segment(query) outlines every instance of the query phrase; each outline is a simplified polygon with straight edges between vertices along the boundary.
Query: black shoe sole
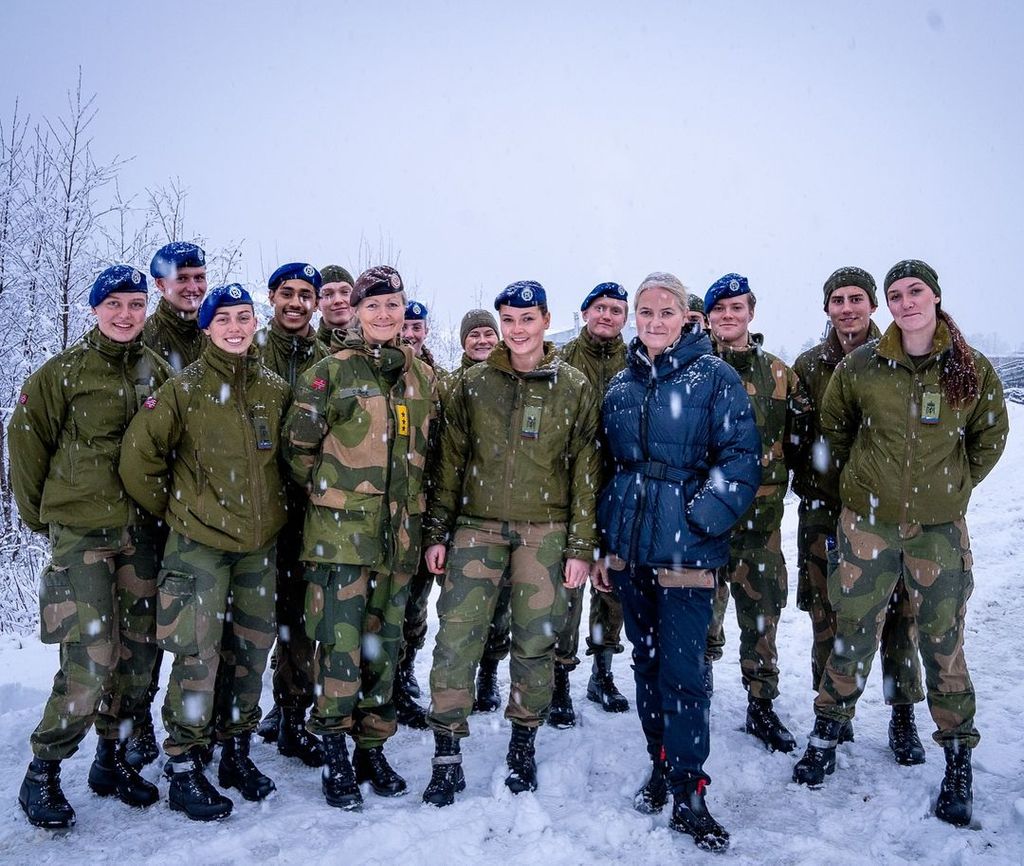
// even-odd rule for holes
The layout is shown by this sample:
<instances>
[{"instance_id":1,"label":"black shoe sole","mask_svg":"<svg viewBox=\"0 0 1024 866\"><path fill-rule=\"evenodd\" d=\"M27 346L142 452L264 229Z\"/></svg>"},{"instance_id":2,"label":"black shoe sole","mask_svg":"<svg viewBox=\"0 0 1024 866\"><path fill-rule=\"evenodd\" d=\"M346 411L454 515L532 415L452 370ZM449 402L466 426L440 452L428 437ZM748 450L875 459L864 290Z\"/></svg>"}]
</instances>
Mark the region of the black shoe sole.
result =
<instances>
[{"instance_id":1,"label":"black shoe sole","mask_svg":"<svg viewBox=\"0 0 1024 866\"><path fill-rule=\"evenodd\" d=\"M29 815L28 810L23 802L19 799L19 805L25 814L27 819L31 825L39 828L51 830L68 829L74 826L76 822L76 816L72 815L69 819L48 821L33 818Z\"/></svg>"},{"instance_id":2,"label":"black shoe sole","mask_svg":"<svg viewBox=\"0 0 1024 866\"><path fill-rule=\"evenodd\" d=\"M233 807L225 811L216 814L212 813L207 815L189 812L183 805L170 801L169 804L171 811L183 812L189 819L198 821L207 822L221 820L230 816Z\"/></svg>"},{"instance_id":3,"label":"black shoe sole","mask_svg":"<svg viewBox=\"0 0 1024 866\"><path fill-rule=\"evenodd\" d=\"M121 796L117 789L116 783L101 781L95 778L91 770L87 782L88 786L92 792L101 797L116 797L126 805L132 808L147 808L153 805L159 801L159 794L155 787L149 796L152 798L145 801L132 801Z\"/></svg>"},{"instance_id":4,"label":"black shoe sole","mask_svg":"<svg viewBox=\"0 0 1024 866\"><path fill-rule=\"evenodd\" d=\"M337 799L328 798L325 794L325 800L328 805L334 808L338 808L344 811L361 811L363 804L362 798L354 799L348 797Z\"/></svg>"},{"instance_id":5,"label":"black shoe sole","mask_svg":"<svg viewBox=\"0 0 1024 866\"><path fill-rule=\"evenodd\" d=\"M627 712L629 708L628 700L624 705L620 704L614 705L609 702L605 702L602 698L599 693L595 694L588 690L587 695L588 700L601 705L602 709L609 713L618 713Z\"/></svg>"},{"instance_id":6,"label":"black shoe sole","mask_svg":"<svg viewBox=\"0 0 1024 866\"><path fill-rule=\"evenodd\" d=\"M771 743L768 739L761 736L753 725L745 724L743 728L744 732L756 738L768 751L786 754L790 753L795 750L797 745L795 739L790 742L775 744Z\"/></svg>"}]
</instances>

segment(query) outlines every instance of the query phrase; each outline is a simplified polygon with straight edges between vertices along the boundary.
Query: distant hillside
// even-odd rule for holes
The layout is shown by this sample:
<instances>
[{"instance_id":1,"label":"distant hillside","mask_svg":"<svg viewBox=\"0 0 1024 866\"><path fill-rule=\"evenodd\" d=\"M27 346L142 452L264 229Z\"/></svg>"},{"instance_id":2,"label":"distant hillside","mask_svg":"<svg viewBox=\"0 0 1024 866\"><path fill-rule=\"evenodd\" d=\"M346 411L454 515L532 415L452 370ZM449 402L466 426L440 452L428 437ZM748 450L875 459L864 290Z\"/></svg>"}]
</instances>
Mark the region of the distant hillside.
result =
<instances>
[{"instance_id":1,"label":"distant hillside","mask_svg":"<svg viewBox=\"0 0 1024 866\"><path fill-rule=\"evenodd\" d=\"M1024 405L1024 352L1011 355L1003 356L990 356L991 361L1004 386L1007 399Z\"/></svg>"}]
</instances>

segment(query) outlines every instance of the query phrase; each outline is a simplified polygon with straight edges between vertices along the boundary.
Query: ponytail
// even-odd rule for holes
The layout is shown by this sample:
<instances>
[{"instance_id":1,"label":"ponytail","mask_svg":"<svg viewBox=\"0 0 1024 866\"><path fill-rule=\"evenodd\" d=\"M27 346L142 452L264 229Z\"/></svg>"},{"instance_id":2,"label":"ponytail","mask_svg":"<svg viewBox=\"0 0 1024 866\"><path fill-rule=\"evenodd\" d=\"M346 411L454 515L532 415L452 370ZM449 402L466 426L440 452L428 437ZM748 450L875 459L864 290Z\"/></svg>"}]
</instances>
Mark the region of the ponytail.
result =
<instances>
[{"instance_id":1,"label":"ponytail","mask_svg":"<svg viewBox=\"0 0 1024 866\"><path fill-rule=\"evenodd\" d=\"M980 393L980 383L972 349L966 341L962 333L949 314L939 307L937 317L945 323L950 334L952 346L945 359L940 374L940 385L949 404L955 408L962 408L977 399Z\"/></svg>"}]
</instances>

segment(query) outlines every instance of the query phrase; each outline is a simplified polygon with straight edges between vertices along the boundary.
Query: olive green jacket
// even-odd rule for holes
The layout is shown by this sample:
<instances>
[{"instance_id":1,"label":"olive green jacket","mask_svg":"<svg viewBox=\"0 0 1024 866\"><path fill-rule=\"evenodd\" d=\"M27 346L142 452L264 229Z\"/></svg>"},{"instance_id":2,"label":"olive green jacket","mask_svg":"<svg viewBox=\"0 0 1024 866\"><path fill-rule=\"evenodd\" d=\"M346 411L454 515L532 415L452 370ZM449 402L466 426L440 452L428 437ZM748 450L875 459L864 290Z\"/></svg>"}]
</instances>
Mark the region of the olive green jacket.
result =
<instances>
[{"instance_id":1,"label":"olive green jacket","mask_svg":"<svg viewBox=\"0 0 1024 866\"><path fill-rule=\"evenodd\" d=\"M958 409L948 404L940 386L940 371L952 348L949 330L939 319L930 357L918 367L904 354L899 327L891 324L876 345L863 345L848 355L838 366L826 390L821 416L822 427L831 444L833 456L841 467L841 502L858 514L887 523L941 524L956 521L965 515L972 492L997 463L1004 449L1009 427L1002 386L989 361L981 353L971 350L980 384L979 397ZM938 415L933 424L921 420L928 415Z\"/></svg>"},{"instance_id":2,"label":"olive green jacket","mask_svg":"<svg viewBox=\"0 0 1024 866\"><path fill-rule=\"evenodd\" d=\"M293 335L283 330L276 319L272 319L269 326L258 331L255 336L254 343L261 362L283 379L293 388L296 384L298 375L329 354L327 348L314 334L311 327L304 336Z\"/></svg>"},{"instance_id":3,"label":"olive green jacket","mask_svg":"<svg viewBox=\"0 0 1024 866\"><path fill-rule=\"evenodd\" d=\"M609 341L600 341L591 336L585 327L579 335L565 344L559 352L559 356L566 362L582 372L598 394L602 398L612 377L626 366L626 346L620 335Z\"/></svg>"},{"instance_id":4,"label":"olive green jacket","mask_svg":"<svg viewBox=\"0 0 1024 866\"><path fill-rule=\"evenodd\" d=\"M761 334L751 334L751 346L744 350L734 350L715 344L715 353L736 370L743 383L754 410L755 420L762 444L761 481L754 502L736 525L736 531L770 533L779 529L783 515L783 503L789 482L789 470L797 465L808 440L812 407L802 385L793 370L780 359L764 350L761 345L763 338Z\"/></svg>"},{"instance_id":5,"label":"olive green jacket","mask_svg":"<svg viewBox=\"0 0 1024 866\"><path fill-rule=\"evenodd\" d=\"M471 359L464 351L459 366L449 373L439 377L438 381L440 402L443 407L452 391L459 385L467 370L482 362L478 362Z\"/></svg>"},{"instance_id":6,"label":"olive green jacket","mask_svg":"<svg viewBox=\"0 0 1024 866\"><path fill-rule=\"evenodd\" d=\"M792 366L813 406L810 437L794 469L793 488L802 499L818 501L837 516L841 506L838 498L839 472L821 427L821 410L825 392L837 365L846 356L836 331L832 329L824 340L800 355ZM876 342L882 333L872 319L869 325L867 342Z\"/></svg>"},{"instance_id":7,"label":"olive green jacket","mask_svg":"<svg viewBox=\"0 0 1024 866\"><path fill-rule=\"evenodd\" d=\"M196 319L185 319L165 300L161 298L154 313L146 319L142 335L142 342L170 364L174 372L178 372L198 360L204 346L209 342L204 332L199 329Z\"/></svg>"},{"instance_id":8,"label":"olive green jacket","mask_svg":"<svg viewBox=\"0 0 1024 866\"><path fill-rule=\"evenodd\" d=\"M313 563L337 563L367 566L377 571L410 573L416 570L420 549L422 516L425 508L425 469L432 424L437 415L437 380L430 367L414 357L410 347L393 344L371 348L358 333L349 332L341 349L319 362L300 376L294 404L288 414L285 431L285 455L292 479L310 492L304 527L302 560Z\"/></svg>"},{"instance_id":9,"label":"olive green jacket","mask_svg":"<svg viewBox=\"0 0 1024 866\"><path fill-rule=\"evenodd\" d=\"M595 503L601 468L596 441L598 429L598 395L580 372L557 357L553 344L545 342L545 355L538 368L525 374L514 371L505 342L499 342L486 361L467 369L445 403L440 453L425 532L428 544L449 542L458 515L505 521L567 523L568 537L564 556L592 561L597 543Z\"/></svg>"},{"instance_id":10,"label":"olive green jacket","mask_svg":"<svg viewBox=\"0 0 1024 866\"><path fill-rule=\"evenodd\" d=\"M125 430L143 402L173 374L169 366L138 339L130 343L113 342L95 327L75 344L46 362L26 380L8 428L12 488L22 520L35 532L46 532L50 523L84 529L106 529L135 523L140 516L117 475Z\"/></svg>"},{"instance_id":11,"label":"olive green jacket","mask_svg":"<svg viewBox=\"0 0 1024 866\"><path fill-rule=\"evenodd\" d=\"M291 395L287 383L260 363L252 346L247 355L234 355L208 343L198 360L160 388L145 404L128 428L120 469L121 478L130 495L146 510L162 518L180 534L209 547L233 553L254 551L269 543L284 525L286 514L283 472L280 462L281 428Z\"/></svg>"}]
</instances>

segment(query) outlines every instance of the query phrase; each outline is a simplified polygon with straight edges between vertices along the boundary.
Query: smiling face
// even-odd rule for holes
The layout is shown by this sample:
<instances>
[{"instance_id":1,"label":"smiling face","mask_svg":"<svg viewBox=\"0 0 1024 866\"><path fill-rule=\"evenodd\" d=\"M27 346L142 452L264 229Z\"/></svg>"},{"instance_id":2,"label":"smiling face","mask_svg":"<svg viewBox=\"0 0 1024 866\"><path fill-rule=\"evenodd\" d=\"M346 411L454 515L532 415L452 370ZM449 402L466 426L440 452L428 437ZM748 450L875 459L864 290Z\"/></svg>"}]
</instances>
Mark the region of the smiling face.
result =
<instances>
[{"instance_id":1,"label":"smiling face","mask_svg":"<svg viewBox=\"0 0 1024 866\"><path fill-rule=\"evenodd\" d=\"M586 328L592 337L600 341L612 340L620 334L627 321L628 309L626 302L606 297L598 297L582 314Z\"/></svg>"},{"instance_id":2,"label":"smiling face","mask_svg":"<svg viewBox=\"0 0 1024 866\"><path fill-rule=\"evenodd\" d=\"M245 354L252 342L256 331L257 322L252 305L241 304L233 306L219 307L215 313L209 327L204 330L215 346L224 351L233 354Z\"/></svg>"},{"instance_id":3,"label":"smiling face","mask_svg":"<svg viewBox=\"0 0 1024 866\"><path fill-rule=\"evenodd\" d=\"M421 355L425 341L429 333L429 327L426 320L410 319L404 321L402 329L402 337L413 348L414 354L418 357Z\"/></svg>"},{"instance_id":4,"label":"smiling face","mask_svg":"<svg viewBox=\"0 0 1024 866\"><path fill-rule=\"evenodd\" d=\"M906 277L893 282L886 291L887 304L895 323L905 336L933 334L936 327L937 310L940 299L927 284L916 277Z\"/></svg>"},{"instance_id":5,"label":"smiling face","mask_svg":"<svg viewBox=\"0 0 1024 866\"><path fill-rule=\"evenodd\" d=\"M470 359L477 362L486 360L490 353L497 344L499 339L497 333L489 326L481 326L470 330L467 334L464 344L464 350Z\"/></svg>"},{"instance_id":6,"label":"smiling face","mask_svg":"<svg viewBox=\"0 0 1024 866\"><path fill-rule=\"evenodd\" d=\"M123 343L130 342L138 337L142 330L146 317L147 299L145 294L140 292L116 292L110 294L96 307L92 310L97 319L98 328L103 335L116 342Z\"/></svg>"},{"instance_id":7,"label":"smiling face","mask_svg":"<svg viewBox=\"0 0 1024 866\"><path fill-rule=\"evenodd\" d=\"M828 301L828 315L833 327L845 342L856 343L865 339L869 330L871 316L875 309L866 291L858 286L844 286L836 289L830 294Z\"/></svg>"},{"instance_id":8,"label":"smiling face","mask_svg":"<svg viewBox=\"0 0 1024 866\"><path fill-rule=\"evenodd\" d=\"M543 341L545 332L550 324L550 314L542 311L540 307L536 306L521 308L502 304L499 310L499 319L502 337L509 350L513 368L520 371L528 371L536 368L543 357Z\"/></svg>"},{"instance_id":9,"label":"smiling face","mask_svg":"<svg viewBox=\"0 0 1024 866\"><path fill-rule=\"evenodd\" d=\"M184 317L189 319L195 317L207 291L206 267L180 267L170 276L156 279L155 284L166 302Z\"/></svg>"},{"instance_id":10,"label":"smiling face","mask_svg":"<svg viewBox=\"0 0 1024 866\"><path fill-rule=\"evenodd\" d=\"M685 322L685 313L675 295L665 289L656 286L644 290L637 298L635 316L637 335L647 350L649 357L654 358L678 340Z\"/></svg>"},{"instance_id":11,"label":"smiling face","mask_svg":"<svg viewBox=\"0 0 1024 866\"><path fill-rule=\"evenodd\" d=\"M268 298L273 308L275 321L285 331L292 334L306 334L317 302L315 288L305 280L288 279L269 292Z\"/></svg>"},{"instance_id":12,"label":"smiling face","mask_svg":"<svg viewBox=\"0 0 1024 866\"><path fill-rule=\"evenodd\" d=\"M324 284L321 288L319 304L319 309L324 321L332 328L341 329L348 328L353 317L353 311L350 305L350 298L352 286L349 282L339 281Z\"/></svg>"},{"instance_id":13,"label":"smiling face","mask_svg":"<svg viewBox=\"0 0 1024 866\"><path fill-rule=\"evenodd\" d=\"M742 295L737 297L720 299L708 313L710 327L717 342L731 348L746 348L749 344L749 326L754 316L748 295Z\"/></svg>"},{"instance_id":14,"label":"smiling face","mask_svg":"<svg viewBox=\"0 0 1024 866\"><path fill-rule=\"evenodd\" d=\"M365 297L355 310L367 343L382 344L395 339L401 332L404 321L406 300L403 292Z\"/></svg>"}]
</instances>

